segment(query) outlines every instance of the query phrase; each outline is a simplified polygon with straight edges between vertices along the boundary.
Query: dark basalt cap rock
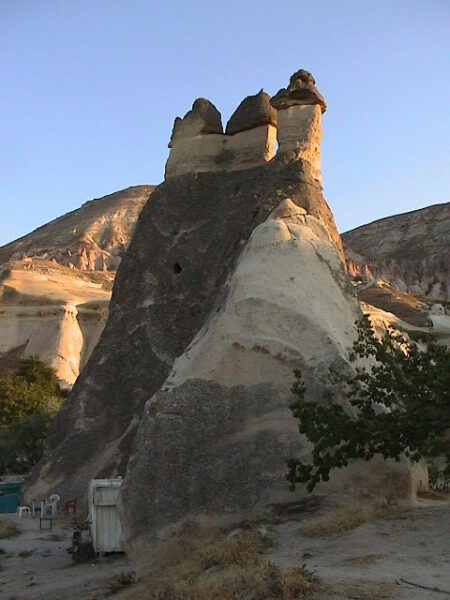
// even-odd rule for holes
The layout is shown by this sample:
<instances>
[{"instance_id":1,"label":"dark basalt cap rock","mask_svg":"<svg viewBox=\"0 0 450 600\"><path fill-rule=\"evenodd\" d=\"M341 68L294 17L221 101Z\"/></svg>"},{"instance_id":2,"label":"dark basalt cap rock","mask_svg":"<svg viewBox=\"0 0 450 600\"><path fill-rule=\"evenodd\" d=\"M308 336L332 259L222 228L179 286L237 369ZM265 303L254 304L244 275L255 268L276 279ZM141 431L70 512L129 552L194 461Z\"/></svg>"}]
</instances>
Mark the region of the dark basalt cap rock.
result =
<instances>
[{"instance_id":1,"label":"dark basalt cap rock","mask_svg":"<svg viewBox=\"0 0 450 600\"><path fill-rule=\"evenodd\" d=\"M204 98L198 98L193 104L191 110L187 112L183 119L176 117L174 123L169 145L170 148L175 141L183 138L190 137L201 134L223 134L223 129L220 112L217 109L210 101Z\"/></svg>"},{"instance_id":2,"label":"dark basalt cap rock","mask_svg":"<svg viewBox=\"0 0 450 600\"><path fill-rule=\"evenodd\" d=\"M260 126L261 125L271 124L276 126L277 120L277 115L276 110L270 105L270 96L262 90L258 94L246 97L240 104L229 120L226 127L226 134L233 134Z\"/></svg>"},{"instance_id":3,"label":"dark basalt cap rock","mask_svg":"<svg viewBox=\"0 0 450 600\"><path fill-rule=\"evenodd\" d=\"M286 108L296 105L312 105L319 104L323 114L326 109L326 104L325 100L315 86L315 81L311 73L305 70L301 69L290 77L290 82L287 88L280 89L276 95L270 101L271 105L278 110Z\"/></svg>"}]
</instances>

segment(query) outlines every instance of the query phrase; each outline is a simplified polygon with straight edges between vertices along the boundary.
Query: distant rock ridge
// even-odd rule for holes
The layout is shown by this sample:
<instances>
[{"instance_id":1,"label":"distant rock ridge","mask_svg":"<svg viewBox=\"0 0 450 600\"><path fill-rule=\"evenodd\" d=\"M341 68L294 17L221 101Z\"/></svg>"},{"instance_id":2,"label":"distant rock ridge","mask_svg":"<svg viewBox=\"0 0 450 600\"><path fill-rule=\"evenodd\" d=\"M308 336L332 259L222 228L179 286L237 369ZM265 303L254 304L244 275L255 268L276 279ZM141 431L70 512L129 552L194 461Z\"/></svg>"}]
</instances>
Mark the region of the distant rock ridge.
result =
<instances>
[{"instance_id":1,"label":"distant rock ridge","mask_svg":"<svg viewBox=\"0 0 450 600\"><path fill-rule=\"evenodd\" d=\"M307 455L309 450L289 409L294 368L301 368L307 381L309 398L326 398L328 368L350 371L349 352L356 336L355 321L361 314L345 265L340 239L318 176L322 109L317 99L294 98L300 102L277 111L277 129L270 122L232 135L199 132L197 127L172 140L165 179L142 210L131 242L118 270L106 326L95 349L51 429L45 455L26 483L24 498L45 496L49 491L85 500L89 478L126 475L120 502L124 544L140 573L156 565L169 537L177 535L186 524L230 526L262 519L276 506L304 498L303 488L292 495L285 480L285 460L293 455ZM387 464L358 462L334 477L321 491L360 492L411 499L418 485L408 463ZM260 154L271 128L278 138L278 152L271 157ZM310 88L312 79L302 75L301 81Z\"/></svg>"},{"instance_id":2,"label":"distant rock ridge","mask_svg":"<svg viewBox=\"0 0 450 600\"><path fill-rule=\"evenodd\" d=\"M449 302L450 298L450 203L436 205L402 214L384 218L342 234L349 273L355 278L360 278L365 281L371 278L381 278L393 287L416 296Z\"/></svg>"},{"instance_id":3,"label":"distant rock ridge","mask_svg":"<svg viewBox=\"0 0 450 600\"><path fill-rule=\"evenodd\" d=\"M121 259L127 248L137 219L142 207L155 187L150 185L131 187L98 199L86 202L79 208L53 220L30 233L0 248L0 266L10 260L17 261L28 261L34 258L54 261L58 264L83 271L115 271L120 263Z\"/></svg>"},{"instance_id":4,"label":"distant rock ridge","mask_svg":"<svg viewBox=\"0 0 450 600\"><path fill-rule=\"evenodd\" d=\"M37 354L55 369L63 385L71 386L86 363L105 325L115 272L127 248L137 219L154 186L136 186L86 203L78 209L58 218L0 249L0 363L11 364L12 355L18 360L23 356Z\"/></svg>"}]
</instances>

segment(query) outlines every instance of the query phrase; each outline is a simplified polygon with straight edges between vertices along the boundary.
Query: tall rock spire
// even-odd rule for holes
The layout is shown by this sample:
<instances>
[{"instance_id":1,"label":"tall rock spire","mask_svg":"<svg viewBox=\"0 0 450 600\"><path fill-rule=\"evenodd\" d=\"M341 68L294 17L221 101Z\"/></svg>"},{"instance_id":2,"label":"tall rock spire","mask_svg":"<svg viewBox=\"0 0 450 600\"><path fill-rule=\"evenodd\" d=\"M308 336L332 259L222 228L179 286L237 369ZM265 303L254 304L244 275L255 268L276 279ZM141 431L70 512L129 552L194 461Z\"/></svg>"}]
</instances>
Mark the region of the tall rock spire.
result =
<instances>
[{"instance_id":1,"label":"tall rock spire","mask_svg":"<svg viewBox=\"0 0 450 600\"><path fill-rule=\"evenodd\" d=\"M357 332L354 323L361 313L345 269L341 242L330 210L323 196L311 145L320 143L312 132L322 116L320 103L294 104L277 110L279 149L275 157L265 160L261 153L253 167L248 153L255 130L267 137L271 122L229 135L202 132L173 142L167 168L171 175L153 192L151 201L144 207L128 250L117 273L108 322L93 355L52 428L48 451L28 482L26 496L44 495L49 489L62 495L84 497L90 477L126 475L121 500L121 521L126 549L140 571L158 562L168 536L180 530L186 523L233 524L267 517L275 505L301 498L306 492L300 489L292 496L285 479L285 459L309 451L289 410L294 368L303 370L311 399L326 398L328 369L351 370L348 355ZM390 495L408 495L411 491L408 469L401 465L402 480L392 478L392 470L374 473L364 464L365 471L348 469L328 490L358 485ZM228 138L233 140L235 156L213 154ZM213 158L219 156L219 169Z\"/></svg>"}]
</instances>

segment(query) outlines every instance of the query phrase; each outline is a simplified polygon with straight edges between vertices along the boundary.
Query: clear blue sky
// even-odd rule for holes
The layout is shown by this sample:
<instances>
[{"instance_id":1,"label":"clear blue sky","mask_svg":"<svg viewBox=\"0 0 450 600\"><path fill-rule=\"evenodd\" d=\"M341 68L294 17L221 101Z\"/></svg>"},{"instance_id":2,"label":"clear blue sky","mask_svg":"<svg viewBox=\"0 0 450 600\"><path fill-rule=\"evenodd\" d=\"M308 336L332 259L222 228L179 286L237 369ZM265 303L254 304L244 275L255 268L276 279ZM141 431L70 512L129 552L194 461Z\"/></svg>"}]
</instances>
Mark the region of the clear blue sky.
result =
<instances>
[{"instance_id":1,"label":"clear blue sky","mask_svg":"<svg viewBox=\"0 0 450 600\"><path fill-rule=\"evenodd\" d=\"M185 114L196 97L205 96L217 105L225 123L243 97L263 89L272 94L287 84L290 74L301 67L310 70L329 105L324 117L323 162L324 192L341 232L384 216L448 201L449 177L449 48L450 0L226 0L0 0L0 51L1 73L0 108L0 244L4 244L95 197L99 197L128 186L162 181L173 117Z\"/></svg>"}]
</instances>

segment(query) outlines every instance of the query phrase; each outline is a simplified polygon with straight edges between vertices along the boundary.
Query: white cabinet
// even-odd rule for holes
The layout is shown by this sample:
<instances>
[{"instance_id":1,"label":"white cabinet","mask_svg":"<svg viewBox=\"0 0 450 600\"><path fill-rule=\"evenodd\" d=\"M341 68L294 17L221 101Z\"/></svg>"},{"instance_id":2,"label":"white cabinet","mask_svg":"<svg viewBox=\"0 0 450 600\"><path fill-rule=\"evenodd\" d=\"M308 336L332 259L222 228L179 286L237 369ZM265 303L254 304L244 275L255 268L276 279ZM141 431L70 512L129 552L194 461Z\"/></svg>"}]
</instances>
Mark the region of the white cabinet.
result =
<instances>
[{"instance_id":1,"label":"white cabinet","mask_svg":"<svg viewBox=\"0 0 450 600\"><path fill-rule=\"evenodd\" d=\"M120 536L121 536L121 527L117 509L118 498L123 480L120 478L115 479L94 479L90 481L89 498L89 510L91 526L91 537L94 551L98 553L103 552L117 552L122 551Z\"/></svg>"}]
</instances>

